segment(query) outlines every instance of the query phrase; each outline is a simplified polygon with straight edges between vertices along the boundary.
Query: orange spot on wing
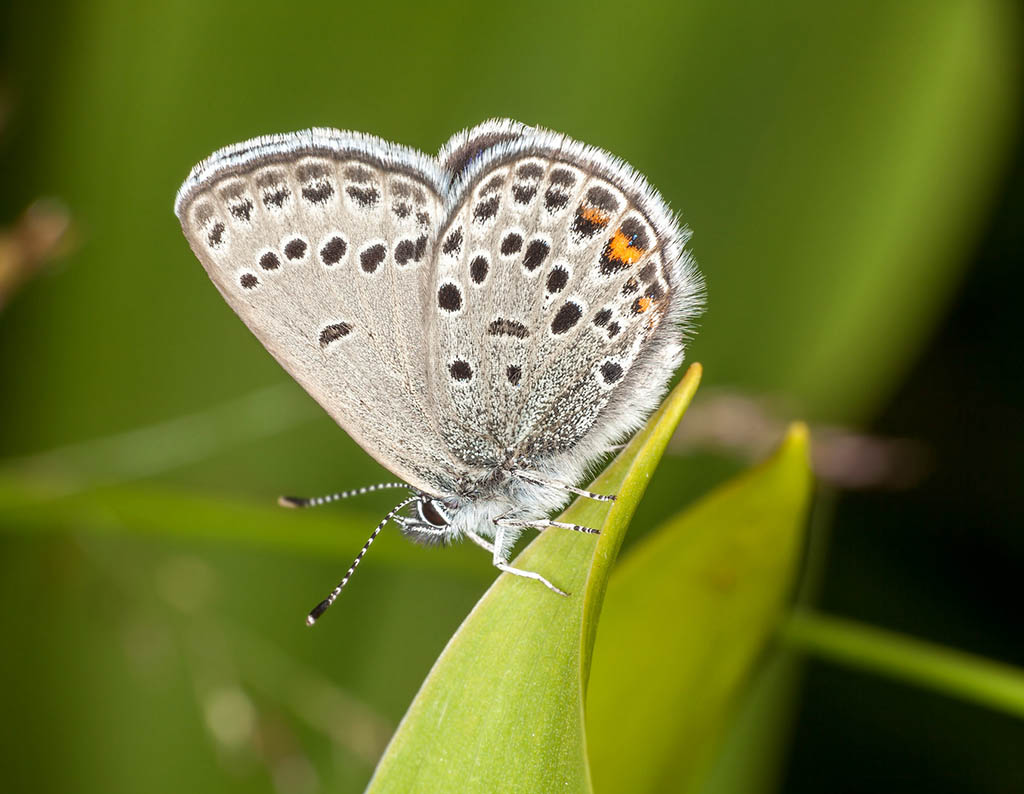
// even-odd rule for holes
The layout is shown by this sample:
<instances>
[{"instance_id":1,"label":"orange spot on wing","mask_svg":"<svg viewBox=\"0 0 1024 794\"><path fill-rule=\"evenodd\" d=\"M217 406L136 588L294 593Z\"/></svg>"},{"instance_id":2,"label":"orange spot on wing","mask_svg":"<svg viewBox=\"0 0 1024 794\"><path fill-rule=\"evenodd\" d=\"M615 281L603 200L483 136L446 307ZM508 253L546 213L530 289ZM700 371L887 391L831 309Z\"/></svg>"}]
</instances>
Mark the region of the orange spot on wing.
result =
<instances>
[{"instance_id":1,"label":"orange spot on wing","mask_svg":"<svg viewBox=\"0 0 1024 794\"><path fill-rule=\"evenodd\" d=\"M629 264L637 261L645 253L645 249L633 246L630 239L619 229L615 233L609 242L609 256L622 262Z\"/></svg>"},{"instance_id":2,"label":"orange spot on wing","mask_svg":"<svg viewBox=\"0 0 1024 794\"><path fill-rule=\"evenodd\" d=\"M605 212L598 208L594 207L587 207L582 209L581 215L586 221L594 223L598 225L603 226L607 224L610 216Z\"/></svg>"},{"instance_id":3,"label":"orange spot on wing","mask_svg":"<svg viewBox=\"0 0 1024 794\"><path fill-rule=\"evenodd\" d=\"M642 314L652 307L653 303L652 298L645 296L637 298L633 303L631 309L634 315Z\"/></svg>"}]
</instances>

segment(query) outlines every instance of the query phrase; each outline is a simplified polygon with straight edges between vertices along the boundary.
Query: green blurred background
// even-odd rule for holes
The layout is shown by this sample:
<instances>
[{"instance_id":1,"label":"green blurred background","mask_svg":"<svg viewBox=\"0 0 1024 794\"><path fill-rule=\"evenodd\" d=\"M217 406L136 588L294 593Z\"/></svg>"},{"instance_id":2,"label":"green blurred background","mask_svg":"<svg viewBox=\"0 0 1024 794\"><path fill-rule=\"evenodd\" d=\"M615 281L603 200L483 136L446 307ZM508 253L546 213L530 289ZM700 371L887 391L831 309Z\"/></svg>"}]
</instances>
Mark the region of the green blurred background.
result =
<instances>
[{"instance_id":1,"label":"green blurred background","mask_svg":"<svg viewBox=\"0 0 1024 794\"><path fill-rule=\"evenodd\" d=\"M761 452L784 418L808 418L825 441L806 596L826 610L1024 665L1019 583L1024 567L1020 345L1022 153L1019 131L1020 16L1015 3L978 0L848 4L719 2L435 4L58 1L5 3L0 18L0 279L0 459L0 681L4 682L0 759L3 790L40 792L357 791L445 641L494 576L487 560L470 548L424 552L385 532L345 597L315 632L303 628L304 613L335 582L390 499L385 496L301 516L271 512L278 493L322 493L388 478L283 373L224 304L189 251L170 209L176 189L194 163L218 147L259 134L319 125L364 130L432 152L456 130L496 115L550 127L608 149L646 173L694 230L692 247L708 282L708 308L688 357L705 365L705 387L634 523L632 540ZM764 790L869 792L922 785L935 792L1024 790L1024 726L1008 717L822 664L810 663L778 729L783 756Z\"/></svg>"}]
</instances>

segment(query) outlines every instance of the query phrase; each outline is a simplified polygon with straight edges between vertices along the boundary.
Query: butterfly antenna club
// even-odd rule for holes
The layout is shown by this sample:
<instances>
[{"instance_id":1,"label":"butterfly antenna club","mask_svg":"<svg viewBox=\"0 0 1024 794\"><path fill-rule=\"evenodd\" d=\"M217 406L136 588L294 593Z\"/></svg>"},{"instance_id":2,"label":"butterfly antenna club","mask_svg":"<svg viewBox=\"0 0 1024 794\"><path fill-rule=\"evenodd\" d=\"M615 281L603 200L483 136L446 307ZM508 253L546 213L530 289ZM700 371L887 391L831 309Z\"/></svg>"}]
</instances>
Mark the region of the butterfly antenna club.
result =
<instances>
[{"instance_id":1,"label":"butterfly antenna club","mask_svg":"<svg viewBox=\"0 0 1024 794\"><path fill-rule=\"evenodd\" d=\"M387 523L398 514L401 509L419 499L417 494L402 501L387 513L371 534L356 557L340 582L328 596L310 611L306 619L307 626L312 626L335 601L352 576L369 548Z\"/></svg>"}]
</instances>

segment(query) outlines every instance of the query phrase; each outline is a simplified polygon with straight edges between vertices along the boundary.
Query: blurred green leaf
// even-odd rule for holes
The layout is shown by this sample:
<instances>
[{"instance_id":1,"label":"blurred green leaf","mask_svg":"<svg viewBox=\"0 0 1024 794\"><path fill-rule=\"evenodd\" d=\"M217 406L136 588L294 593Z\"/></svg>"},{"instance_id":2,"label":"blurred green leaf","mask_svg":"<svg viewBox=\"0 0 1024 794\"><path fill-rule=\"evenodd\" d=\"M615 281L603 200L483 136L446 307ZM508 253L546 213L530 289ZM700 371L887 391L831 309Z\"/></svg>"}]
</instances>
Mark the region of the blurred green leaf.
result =
<instances>
[{"instance_id":1,"label":"blurred green leaf","mask_svg":"<svg viewBox=\"0 0 1024 794\"><path fill-rule=\"evenodd\" d=\"M601 792L648 792L690 790L696 785L707 751L723 726L739 687L744 683L775 626L792 583L811 486L806 426L795 424L772 459L724 485L638 544L621 563L611 582L587 702L588 741L595 784Z\"/></svg>"},{"instance_id":2,"label":"blurred green leaf","mask_svg":"<svg viewBox=\"0 0 1024 794\"><path fill-rule=\"evenodd\" d=\"M61 479L68 490L143 479L203 460L254 439L277 435L317 416L315 404L303 394L295 383L282 381L195 412L121 432L62 446L47 451L0 461L2 469Z\"/></svg>"},{"instance_id":3,"label":"blurred green leaf","mask_svg":"<svg viewBox=\"0 0 1024 794\"><path fill-rule=\"evenodd\" d=\"M498 791L549 792L556 789L577 792L590 790L583 723L583 695L593 637L608 575L631 518L664 449L698 386L701 370L694 364L641 432L592 484L597 492L619 494L612 506L584 499L577 500L564 514L564 520L602 528L598 537L547 529L516 558L516 566L541 573L574 595L561 599L535 582L504 574L494 583L450 641L408 711L372 779L369 791Z\"/></svg>"},{"instance_id":4,"label":"blurred green leaf","mask_svg":"<svg viewBox=\"0 0 1024 794\"><path fill-rule=\"evenodd\" d=\"M787 646L841 664L893 677L908 683L928 688L1024 718L1024 670L964 652L852 621L799 610L790 615L780 628L780 636Z\"/></svg>"},{"instance_id":5,"label":"blurred green leaf","mask_svg":"<svg viewBox=\"0 0 1024 794\"><path fill-rule=\"evenodd\" d=\"M1015 134L1019 87L1019 4L984 1L818 4L786 2L736 8L733 4L679 4L695 17L685 28L664 30L693 72L713 76L709 81L681 79L675 106L686 108L687 122L658 125L663 151L681 152L666 176L677 184L674 194L695 231L693 246L709 283L709 313L693 346L694 355L715 364L709 384L786 395L807 418L848 420L863 417L880 404L944 306L965 264L963 250L971 243ZM729 163L717 158L725 150L735 155ZM664 170L655 153L647 158Z\"/></svg>"},{"instance_id":6,"label":"blurred green leaf","mask_svg":"<svg viewBox=\"0 0 1024 794\"><path fill-rule=\"evenodd\" d=\"M281 548L293 552L325 553L351 558L381 515L362 510L287 511L271 503L261 505L146 483L79 490L78 479L71 479L71 483L4 472L0 474L0 532L87 531L101 533L119 532L237 543L248 546ZM489 572L479 561L479 553L466 544L436 555L438 568L479 578ZM423 550L411 544L395 544L375 550L374 561L411 564L422 560Z\"/></svg>"}]
</instances>

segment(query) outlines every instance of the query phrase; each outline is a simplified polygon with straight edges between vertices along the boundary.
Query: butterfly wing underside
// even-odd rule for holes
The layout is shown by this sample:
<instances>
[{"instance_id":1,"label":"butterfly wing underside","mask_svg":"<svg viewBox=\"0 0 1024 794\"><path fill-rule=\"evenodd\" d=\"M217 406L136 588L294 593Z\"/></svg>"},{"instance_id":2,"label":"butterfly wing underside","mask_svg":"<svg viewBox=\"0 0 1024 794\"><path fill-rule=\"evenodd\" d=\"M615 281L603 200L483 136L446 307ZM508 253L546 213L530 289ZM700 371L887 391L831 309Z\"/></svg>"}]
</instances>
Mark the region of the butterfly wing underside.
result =
<instances>
[{"instance_id":1,"label":"butterfly wing underside","mask_svg":"<svg viewBox=\"0 0 1024 794\"><path fill-rule=\"evenodd\" d=\"M195 168L179 194L176 210L188 241L224 298L272 355L362 447L401 478L428 492L437 492L439 472L451 471L451 461L442 444L426 389L427 347L423 340L423 318L429 297L433 236L442 208L439 170L432 158L369 136L310 129L301 133L261 138L221 150Z\"/></svg>"},{"instance_id":2,"label":"butterfly wing underside","mask_svg":"<svg viewBox=\"0 0 1024 794\"><path fill-rule=\"evenodd\" d=\"M607 154L553 133L526 129L517 139L497 144L467 168L456 188L438 239L433 289L427 316L433 325L430 381L437 400L440 432L456 457L470 465L486 467L501 461L574 480L581 475L590 458L605 451L609 441L636 427L655 405L683 351L679 320L693 315L700 298L700 281L684 248L685 235L657 193L632 169Z\"/></svg>"}]
</instances>

